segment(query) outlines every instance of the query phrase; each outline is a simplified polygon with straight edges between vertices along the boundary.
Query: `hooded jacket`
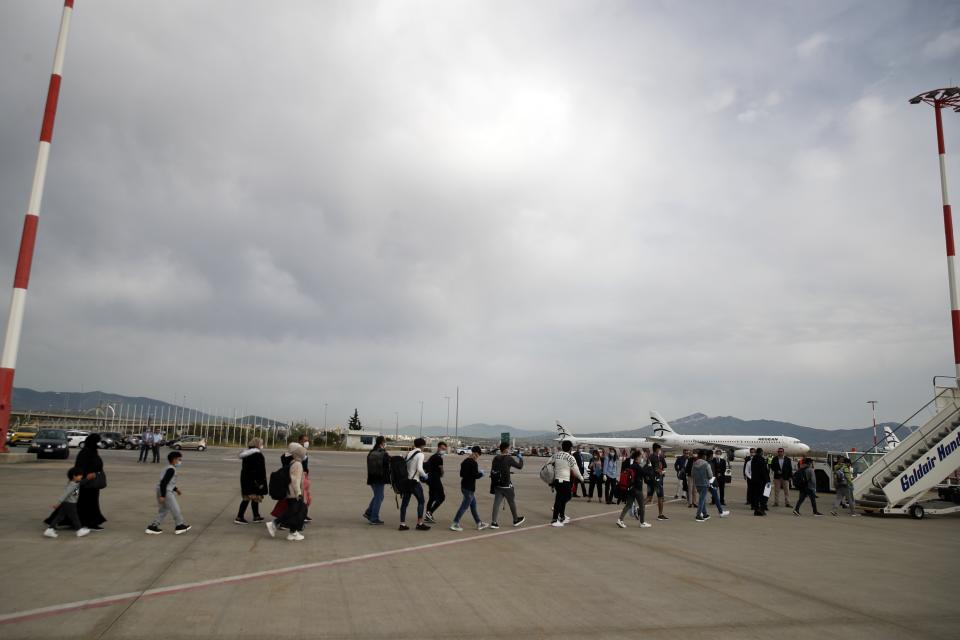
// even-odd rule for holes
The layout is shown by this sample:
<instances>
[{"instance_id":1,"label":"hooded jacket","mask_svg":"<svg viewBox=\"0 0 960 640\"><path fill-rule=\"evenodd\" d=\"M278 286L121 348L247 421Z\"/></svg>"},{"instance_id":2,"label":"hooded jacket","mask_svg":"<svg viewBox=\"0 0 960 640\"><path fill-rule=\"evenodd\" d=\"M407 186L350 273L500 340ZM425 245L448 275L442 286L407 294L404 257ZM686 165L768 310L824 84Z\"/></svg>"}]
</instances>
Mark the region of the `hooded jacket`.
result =
<instances>
[{"instance_id":1,"label":"hooded jacket","mask_svg":"<svg viewBox=\"0 0 960 640\"><path fill-rule=\"evenodd\" d=\"M256 448L249 448L239 454L242 464L240 479L242 496L265 496L268 492L265 459L260 449Z\"/></svg>"},{"instance_id":2,"label":"hooded jacket","mask_svg":"<svg viewBox=\"0 0 960 640\"><path fill-rule=\"evenodd\" d=\"M289 467L290 481L287 494L287 499L298 499L303 497L304 491L304 476L303 461L306 456L306 449L298 443L289 443L287 454L292 458Z\"/></svg>"}]
</instances>

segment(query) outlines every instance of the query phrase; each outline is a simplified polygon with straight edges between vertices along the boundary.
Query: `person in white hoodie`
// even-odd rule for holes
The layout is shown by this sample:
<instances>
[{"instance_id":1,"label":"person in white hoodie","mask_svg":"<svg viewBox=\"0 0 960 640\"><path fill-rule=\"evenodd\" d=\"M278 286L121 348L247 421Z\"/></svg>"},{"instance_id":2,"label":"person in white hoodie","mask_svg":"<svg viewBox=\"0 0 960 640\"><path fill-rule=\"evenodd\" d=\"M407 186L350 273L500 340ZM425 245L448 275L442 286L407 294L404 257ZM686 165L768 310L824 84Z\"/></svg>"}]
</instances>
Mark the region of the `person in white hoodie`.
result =
<instances>
[{"instance_id":1,"label":"person in white hoodie","mask_svg":"<svg viewBox=\"0 0 960 640\"><path fill-rule=\"evenodd\" d=\"M266 521L266 527L270 536L275 537L278 525L282 525L290 532L287 536L287 541L302 541L304 537L302 533L306 511L306 507L304 503L304 474L303 462L306 456L306 449L298 443L294 442L289 444L287 454L290 458L289 467L289 481L286 498L287 508L276 521Z\"/></svg>"},{"instance_id":2,"label":"person in white hoodie","mask_svg":"<svg viewBox=\"0 0 960 640\"><path fill-rule=\"evenodd\" d=\"M407 475L400 510L400 520L399 531L410 530L405 521L407 509L412 496L417 499L417 519L416 530L426 531L431 529L424 522L425 501L421 481L427 481L428 475L423 469L424 455L422 450L426 443L422 437L414 440L414 448L405 456Z\"/></svg>"},{"instance_id":3,"label":"person in white hoodie","mask_svg":"<svg viewBox=\"0 0 960 640\"><path fill-rule=\"evenodd\" d=\"M573 444L568 440L564 440L561 446L562 450L554 454L548 463L554 465L555 475L554 483L555 495L551 527L562 527L571 520L565 513L565 508L571 497L571 478L581 482L583 478L576 460L570 453Z\"/></svg>"}]
</instances>

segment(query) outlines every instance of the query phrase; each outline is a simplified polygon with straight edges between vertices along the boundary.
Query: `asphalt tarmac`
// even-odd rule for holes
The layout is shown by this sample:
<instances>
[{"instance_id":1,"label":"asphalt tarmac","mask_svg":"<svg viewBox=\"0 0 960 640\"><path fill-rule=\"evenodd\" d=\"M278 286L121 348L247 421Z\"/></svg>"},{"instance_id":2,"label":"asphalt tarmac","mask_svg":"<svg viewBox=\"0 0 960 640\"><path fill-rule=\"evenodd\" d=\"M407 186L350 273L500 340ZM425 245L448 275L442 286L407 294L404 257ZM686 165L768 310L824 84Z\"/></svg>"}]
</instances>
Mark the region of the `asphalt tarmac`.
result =
<instances>
[{"instance_id":1,"label":"asphalt tarmac","mask_svg":"<svg viewBox=\"0 0 960 640\"><path fill-rule=\"evenodd\" d=\"M192 531L175 537L169 519L160 537L143 533L156 511L153 489L164 465L136 463L137 452L103 452L109 486L101 493L106 530L79 539L67 530L56 540L44 538L42 521L65 484L69 460L0 466L0 543L4 552L0 585L0 638L168 638L739 638L804 637L865 638L957 638L960 620L954 585L960 569L959 518L951 516L918 520L888 517L812 517L806 504L801 519L781 507L758 519L743 505L744 486L739 480L727 488L730 517L697 524L685 503L667 503L668 522L655 521L655 507L647 514L652 528L617 528L615 507L575 498L567 508L574 521L560 530L548 526L553 494L536 476L544 459L532 458L515 478L519 508L528 521L521 528L476 531L468 514L461 534L447 529L459 502L459 457L448 456L445 480L447 497L432 531L397 531L398 513L389 487L382 514L387 526L370 526L360 516L370 498L363 453L313 451L310 456L314 503L304 542L269 537L264 526L233 524L239 500L239 462L233 449L186 452L178 481L183 493L180 503ZM492 501L485 478L478 483L481 516L489 520ZM269 451L268 472L278 466L279 452ZM833 495L821 496L821 511L828 512ZM668 499L674 494L675 480L667 480ZM489 468L490 456L483 456L480 467Z\"/></svg>"}]
</instances>

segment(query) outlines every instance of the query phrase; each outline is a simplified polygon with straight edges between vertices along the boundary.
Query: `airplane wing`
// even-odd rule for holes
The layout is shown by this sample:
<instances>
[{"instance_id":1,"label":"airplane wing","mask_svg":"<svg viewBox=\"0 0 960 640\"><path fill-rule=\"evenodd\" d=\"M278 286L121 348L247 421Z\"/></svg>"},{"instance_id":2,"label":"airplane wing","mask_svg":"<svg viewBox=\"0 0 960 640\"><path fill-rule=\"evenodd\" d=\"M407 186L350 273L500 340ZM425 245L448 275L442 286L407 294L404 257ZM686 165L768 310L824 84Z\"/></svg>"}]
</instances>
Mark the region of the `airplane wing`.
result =
<instances>
[{"instance_id":1,"label":"airplane wing","mask_svg":"<svg viewBox=\"0 0 960 640\"><path fill-rule=\"evenodd\" d=\"M733 453L743 448L743 447L732 446L732 445L712 441L708 439L701 439L697 438L699 443L716 449L720 449L725 451L729 453Z\"/></svg>"}]
</instances>

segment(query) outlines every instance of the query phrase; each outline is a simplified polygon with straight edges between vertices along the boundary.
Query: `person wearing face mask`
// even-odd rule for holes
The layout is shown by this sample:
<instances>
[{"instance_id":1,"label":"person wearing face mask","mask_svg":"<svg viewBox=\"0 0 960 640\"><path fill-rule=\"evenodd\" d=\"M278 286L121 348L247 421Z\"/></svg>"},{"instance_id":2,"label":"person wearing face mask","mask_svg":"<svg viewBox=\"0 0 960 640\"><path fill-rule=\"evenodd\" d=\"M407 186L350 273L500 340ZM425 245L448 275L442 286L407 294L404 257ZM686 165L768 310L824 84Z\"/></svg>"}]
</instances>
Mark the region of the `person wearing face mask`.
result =
<instances>
[{"instance_id":1,"label":"person wearing face mask","mask_svg":"<svg viewBox=\"0 0 960 640\"><path fill-rule=\"evenodd\" d=\"M172 515L176 524L174 534L179 535L190 530L191 526L185 523L179 506L178 499L182 494L177 485L177 471L182 463L182 453L178 451L172 451L167 456L169 465L165 470L156 488L156 496L159 507L157 515L144 532L153 535L158 535L162 533L160 525L169 511Z\"/></svg>"},{"instance_id":2,"label":"person wearing face mask","mask_svg":"<svg viewBox=\"0 0 960 640\"><path fill-rule=\"evenodd\" d=\"M603 472L605 480L604 496L606 504L612 504L619 474L618 469L618 458L616 449L611 447L608 452L603 464Z\"/></svg>"},{"instance_id":3,"label":"person wearing face mask","mask_svg":"<svg viewBox=\"0 0 960 640\"><path fill-rule=\"evenodd\" d=\"M303 448L305 452L302 464L304 476L303 480L304 508L304 514L303 519L305 524L312 522L312 518L308 515L308 510L312 503L311 480L308 463L308 456L306 452L309 448L310 444L310 438L308 434L304 434L299 437L298 442Z\"/></svg>"},{"instance_id":4,"label":"person wearing face mask","mask_svg":"<svg viewBox=\"0 0 960 640\"><path fill-rule=\"evenodd\" d=\"M425 520L430 523L435 523L434 515L445 499L444 487L442 481L443 471L443 458L447 452L447 443L440 441L435 452L427 461L424 465L424 470L428 475L428 481L429 495L424 516Z\"/></svg>"}]
</instances>

